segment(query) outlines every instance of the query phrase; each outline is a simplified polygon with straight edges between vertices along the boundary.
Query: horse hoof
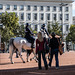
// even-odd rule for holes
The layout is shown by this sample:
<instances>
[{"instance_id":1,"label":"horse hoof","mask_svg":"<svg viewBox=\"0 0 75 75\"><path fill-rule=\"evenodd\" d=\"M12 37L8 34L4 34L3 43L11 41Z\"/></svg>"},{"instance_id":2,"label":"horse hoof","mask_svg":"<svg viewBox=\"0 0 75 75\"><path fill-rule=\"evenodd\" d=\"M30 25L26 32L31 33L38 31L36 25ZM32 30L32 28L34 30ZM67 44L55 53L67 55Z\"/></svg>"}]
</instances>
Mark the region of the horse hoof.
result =
<instances>
[{"instance_id":1,"label":"horse hoof","mask_svg":"<svg viewBox=\"0 0 75 75\"><path fill-rule=\"evenodd\" d=\"M30 60L26 61L29 62L30 62Z\"/></svg>"},{"instance_id":2,"label":"horse hoof","mask_svg":"<svg viewBox=\"0 0 75 75\"><path fill-rule=\"evenodd\" d=\"M17 55L15 58L19 58Z\"/></svg>"},{"instance_id":3,"label":"horse hoof","mask_svg":"<svg viewBox=\"0 0 75 75\"><path fill-rule=\"evenodd\" d=\"M22 62L25 63L25 61Z\"/></svg>"},{"instance_id":4,"label":"horse hoof","mask_svg":"<svg viewBox=\"0 0 75 75\"><path fill-rule=\"evenodd\" d=\"M38 63L38 61L35 62Z\"/></svg>"},{"instance_id":5,"label":"horse hoof","mask_svg":"<svg viewBox=\"0 0 75 75\"><path fill-rule=\"evenodd\" d=\"M29 62L28 60L27 62Z\"/></svg>"},{"instance_id":6,"label":"horse hoof","mask_svg":"<svg viewBox=\"0 0 75 75\"><path fill-rule=\"evenodd\" d=\"M14 64L14 62L11 62L11 64Z\"/></svg>"},{"instance_id":7,"label":"horse hoof","mask_svg":"<svg viewBox=\"0 0 75 75\"><path fill-rule=\"evenodd\" d=\"M29 60L32 61L32 59Z\"/></svg>"}]
</instances>

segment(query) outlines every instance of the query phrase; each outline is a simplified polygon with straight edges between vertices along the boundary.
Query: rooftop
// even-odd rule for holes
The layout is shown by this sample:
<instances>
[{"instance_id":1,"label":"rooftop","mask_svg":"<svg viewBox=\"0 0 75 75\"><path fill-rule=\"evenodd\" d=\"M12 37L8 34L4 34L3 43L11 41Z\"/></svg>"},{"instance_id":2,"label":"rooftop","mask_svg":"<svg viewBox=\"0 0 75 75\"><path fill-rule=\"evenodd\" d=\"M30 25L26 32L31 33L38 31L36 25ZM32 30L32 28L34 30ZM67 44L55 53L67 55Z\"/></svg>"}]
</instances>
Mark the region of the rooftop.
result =
<instances>
[{"instance_id":1,"label":"rooftop","mask_svg":"<svg viewBox=\"0 0 75 75\"><path fill-rule=\"evenodd\" d=\"M68 3L72 3L74 1L75 1L75 0L1 0L0 1L34 1L45 2L59 2Z\"/></svg>"}]
</instances>

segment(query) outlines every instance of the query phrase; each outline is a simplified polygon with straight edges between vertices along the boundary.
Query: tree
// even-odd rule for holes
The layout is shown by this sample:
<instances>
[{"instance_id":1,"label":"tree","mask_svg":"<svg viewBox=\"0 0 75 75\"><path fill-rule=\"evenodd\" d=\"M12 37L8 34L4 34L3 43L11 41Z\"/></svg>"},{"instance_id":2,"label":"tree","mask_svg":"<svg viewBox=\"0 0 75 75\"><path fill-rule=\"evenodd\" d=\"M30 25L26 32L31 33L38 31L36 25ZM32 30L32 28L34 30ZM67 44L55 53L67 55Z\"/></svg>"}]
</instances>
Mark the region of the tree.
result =
<instances>
[{"instance_id":1,"label":"tree","mask_svg":"<svg viewBox=\"0 0 75 75\"><path fill-rule=\"evenodd\" d=\"M66 38L67 43L68 42L73 41L71 42L75 43L75 25L71 25L70 30L69 28L70 31Z\"/></svg>"},{"instance_id":2,"label":"tree","mask_svg":"<svg viewBox=\"0 0 75 75\"><path fill-rule=\"evenodd\" d=\"M18 24L19 19L18 18L14 12L8 13L6 12L2 14L1 17L1 23L2 23L4 28L1 28L1 32L2 42L8 42L8 40L12 37L14 37L19 34L18 33L17 31L19 30L19 22Z\"/></svg>"},{"instance_id":3,"label":"tree","mask_svg":"<svg viewBox=\"0 0 75 75\"><path fill-rule=\"evenodd\" d=\"M24 25L20 25L19 30L19 35L22 35L20 36L25 37L25 29Z\"/></svg>"},{"instance_id":4,"label":"tree","mask_svg":"<svg viewBox=\"0 0 75 75\"><path fill-rule=\"evenodd\" d=\"M34 29L33 34L37 34L37 30L36 32Z\"/></svg>"},{"instance_id":5,"label":"tree","mask_svg":"<svg viewBox=\"0 0 75 75\"><path fill-rule=\"evenodd\" d=\"M58 22L52 23L50 23L49 21L47 26L49 34L51 34L51 32L55 32L56 34L61 36L62 32L61 31L61 26L59 26Z\"/></svg>"}]
</instances>

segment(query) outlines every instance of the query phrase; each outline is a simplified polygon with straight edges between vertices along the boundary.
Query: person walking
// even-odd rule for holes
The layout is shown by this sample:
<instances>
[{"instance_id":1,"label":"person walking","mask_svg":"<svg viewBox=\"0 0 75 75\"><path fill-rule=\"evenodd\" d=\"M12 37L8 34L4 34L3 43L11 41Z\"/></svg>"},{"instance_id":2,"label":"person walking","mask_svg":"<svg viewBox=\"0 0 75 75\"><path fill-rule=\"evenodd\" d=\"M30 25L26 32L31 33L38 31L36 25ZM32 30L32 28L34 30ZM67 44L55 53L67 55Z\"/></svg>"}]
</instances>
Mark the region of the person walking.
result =
<instances>
[{"instance_id":1,"label":"person walking","mask_svg":"<svg viewBox=\"0 0 75 75\"><path fill-rule=\"evenodd\" d=\"M41 70L42 69L41 64L41 54L44 62L45 69L47 70L48 68L47 62L45 56L44 43L45 42L43 36L42 38L42 33L40 31L38 34L38 38L36 40L36 54L38 54L38 68Z\"/></svg>"},{"instance_id":2,"label":"person walking","mask_svg":"<svg viewBox=\"0 0 75 75\"><path fill-rule=\"evenodd\" d=\"M51 53L49 63L50 68L51 67L52 59L53 59L53 55L55 55L56 65L56 69L60 68L59 67L59 66L58 53L59 44L58 40L60 40L55 37L55 35L56 35L53 31L51 35L53 37L50 39L49 46L51 50Z\"/></svg>"}]
</instances>

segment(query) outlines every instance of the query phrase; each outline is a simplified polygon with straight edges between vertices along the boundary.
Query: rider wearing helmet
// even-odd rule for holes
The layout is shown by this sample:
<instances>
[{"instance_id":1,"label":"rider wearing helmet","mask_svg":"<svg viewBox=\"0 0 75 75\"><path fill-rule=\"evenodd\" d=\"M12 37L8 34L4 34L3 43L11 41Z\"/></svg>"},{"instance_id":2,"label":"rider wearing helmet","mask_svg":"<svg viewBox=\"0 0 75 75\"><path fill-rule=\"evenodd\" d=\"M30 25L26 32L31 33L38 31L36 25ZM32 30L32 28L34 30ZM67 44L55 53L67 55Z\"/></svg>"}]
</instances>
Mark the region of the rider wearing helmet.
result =
<instances>
[{"instance_id":1,"label":"rider wearing helmet","mask_svg":"<svg viewBox=\"0 0 75 75\"><path fill-rule=\"evenodd\" d=\"M31 47L33 48L34 41L35 39L30 35L34 35L33 34L29 28L29 23L26 23L25 32L25 38L26 38L28 42L32 43L32 46Z\"/></svg>"},{"instance_id":2,"label":"rider wearing helmet","mask_svg":"<svg viewBox=\"0 0 75 75\"><path fill-rule=\"evenodd\" d=\"M45 38L48 38L49 36L49 34L45 27L45 24L43 24L40 30L42 32L42 36Z\"/></svg>"}]
</instances>

